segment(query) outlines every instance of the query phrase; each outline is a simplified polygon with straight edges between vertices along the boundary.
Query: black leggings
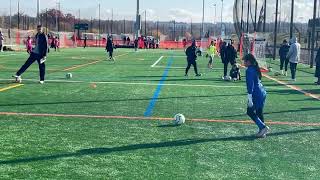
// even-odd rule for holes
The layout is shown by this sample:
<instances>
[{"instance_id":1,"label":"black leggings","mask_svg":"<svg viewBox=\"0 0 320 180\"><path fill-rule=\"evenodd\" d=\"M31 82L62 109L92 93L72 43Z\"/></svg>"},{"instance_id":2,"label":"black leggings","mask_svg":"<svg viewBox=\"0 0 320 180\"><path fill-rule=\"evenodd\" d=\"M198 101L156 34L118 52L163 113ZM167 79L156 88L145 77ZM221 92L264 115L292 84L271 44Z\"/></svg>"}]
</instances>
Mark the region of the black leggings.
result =
<instances>
[{"instance_id":1,"label":"black leggings","mask_svg":"<svg viewBox=\"0 0 320 180\"><path fill-rule=\"evenodd\" d=\"M264 122L263 109L261 108L262 109L249 108L248 106L247 110L247 114L253 121L256 119L256 115L262 122Z\"/></svg>"},{"instance_id":2,"label":"black leggings","mask_svg":"<svg viewBox=\"0 0 320 180\"><path fill-rule=\"evenodd\" d=\"M191 66L192 65L193 65L195 73L196 73L197 76L198 74L197 64L196 61L188 61L188 63L185 73L187 75L189 70Z\"/></svg>"},{"instance_id":3,"label":"black leggings","mask_svg":"<svg viewBox=\"0 0 320 180\"><path fill-rule=\"evenodd\" d=\"M281 69L282 71L284 66L286 72L288 69L289 59L285 58L280 58L280 71Z\"/></svg>"},{"instance_id":4,"label":"black leggings","mask_svg":"<svg viewBox=\"0 0 320 180\"><path fill-rule=\"evenodd\" d=\"M109 58L113 58L113 51L109 51Z\"/></svg>"},{"instance_id":5,"label":"black leggings","mask_svg":"<svg viewBox=\"0 0 320 180\"><path fill-rule=\"evenodd\" d=\"M223 63L224 65L224 77L226 77L227 76L228 66L229 63Z\"/></svg>"},{"instance_id":6,"label":"black leggings","mask_svg":"<svg viewBox=\"0 0 320 180\"><path fill-rule=\"evenodd\" d=\"M291 75L292 79L295 79L296 77L297 63L292 63L290 62Z\"/></svg>"},{"instance_id":7,"label":"black leggings","mask_svg":"<svg viewBox=\"0 0 320 180\"><path fill-rule=\"evenodd\" d=\"M42 63L41 65L40 61L42 57L40 55L33 53L31 53L30 57L28 59L25 63L19 70L16 74L18 76L19 76L25 72L30 66L31 65L36 61L38 62L40 74L40 81L44 81L45 77L45 63Z\"/></svg>"}]
</instances>

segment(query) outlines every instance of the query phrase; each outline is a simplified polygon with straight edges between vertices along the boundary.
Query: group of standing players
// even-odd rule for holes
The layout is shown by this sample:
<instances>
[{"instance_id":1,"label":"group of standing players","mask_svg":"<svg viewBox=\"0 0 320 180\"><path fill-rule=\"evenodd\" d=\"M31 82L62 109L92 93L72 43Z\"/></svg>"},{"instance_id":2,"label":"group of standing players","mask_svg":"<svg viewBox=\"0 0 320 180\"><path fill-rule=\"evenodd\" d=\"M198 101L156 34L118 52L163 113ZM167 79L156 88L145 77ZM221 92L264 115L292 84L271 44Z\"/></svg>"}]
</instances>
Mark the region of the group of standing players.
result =
<instances>
[{"instance_id":1,"label":"group of standing players","mask_svg":"<svg viewBox=\"0 0 320 180\"><path fill-rule=\"evenodd\" d=\"M264 87L261 82L262 76L259 65L256 59L253 55L249 53L243 57L244 64L247 68L246 73L247 99L247 114L255 123L259 129L256 135L259 138L265 138L268 133L271 129L265 124L264 120L263 111L267 95L267 93ZM224 71L223 80L230 80L229 76L227 76L228 65L231 64L232 68L230 72L230 77L234 80L241 80L241 76L239 68L236 63L237 53L236 49L234 47L232 42L228 44L226 42L222 42L220 49L220 55L222 62L224 66ZM197 50L196 43L194 40L191 45L186 49L187 61L187 67L185 72L185 76L188 76L188 72L192 64L194 68L196 76L201 76L197 68ZM209 59L208 68L212 69L214 57L217 52L213 40L207 50L207 56Z\"/></svg>"},{"instance_id":2,"label":"group of standing players","mask_svg":"<svg viewBox=\"0 0 320 180\"><path fill-rule=\"evenodd\" d=\"M266 92L261 82L262 75L258 63L255 58L252 54L248 54L243 58L245 66L247 67L246 74L246 80L248 96L247 111L248 116L256 123L259 129L257 136L261 138L265 137L269 131L269 127L265 125L264 120L263 114L263 110L266 98ZM25 63L17 72L13 77L15 78L16 82L21 83L21 76L28 68L32 64L36 61L38 62L40 74L40 83L43 84L45 77L45 64L46 58L48 51L48 41L47 36L43 32L42 27L40 24L37 28L37 33L35 37L35 46L30 53L29 57ZM228 45L224 42L220 50L220 54L222 61L224 65L224 77L226 77L227 68L228 64L235 65L236 63L237 52L233 46L232 43ZM201 76L197 69L197 65L196 61L197 57L197 52L196 43L197 42L193 41L191 46L186 49L187 60L188 64L185 75L188 75L188 71L193 64L195 70L196 76ZM212 41L208 49L208 56L210 59L208 65L211 69L216 51L214 43ZM106 49L109 53L109 58L114 61L113 54L113 45L111 36L107 41Z\"/></svg>"}]
</instances>

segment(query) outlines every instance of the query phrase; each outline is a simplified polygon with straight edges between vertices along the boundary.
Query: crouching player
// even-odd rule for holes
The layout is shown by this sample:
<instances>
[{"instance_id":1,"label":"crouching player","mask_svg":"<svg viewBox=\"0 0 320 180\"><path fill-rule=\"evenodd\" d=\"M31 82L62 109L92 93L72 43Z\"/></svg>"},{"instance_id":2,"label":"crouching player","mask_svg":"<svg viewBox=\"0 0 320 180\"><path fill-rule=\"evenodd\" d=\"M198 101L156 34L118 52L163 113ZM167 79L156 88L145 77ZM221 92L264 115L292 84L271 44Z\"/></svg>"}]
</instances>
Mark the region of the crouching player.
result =
<instances>
[{"instance_id":1,"label":"crouching player","mask_svg":"<svg viewBox=\"0 0 320 180\"><path fill-rule=\"evenodd\" d=\"M248 95L248 100L247 115L255 122L259 129L259 131L256 136L260 138L265 138L269 130L270 130L268 126L266 126L264 122L263 111L264 106L266 98L266 92L261 82L262 75L260 69L260 68L256 59L252 54L249 54L244 57L244 61L246 68L247 66L246 75L246 80Z\"/></svg>"},{"instance_id":2,"label":"crouching player","mask_svg":"<svg viewBox=\"0 0 320 180\"><path fill-rule=\"evenodd\" d=\"M231 71L230 69L230 76L233 81L236 81L241 80L241 73L240 69L237 64L234 64L232 67Z\"/></svg>"}]
</instances>

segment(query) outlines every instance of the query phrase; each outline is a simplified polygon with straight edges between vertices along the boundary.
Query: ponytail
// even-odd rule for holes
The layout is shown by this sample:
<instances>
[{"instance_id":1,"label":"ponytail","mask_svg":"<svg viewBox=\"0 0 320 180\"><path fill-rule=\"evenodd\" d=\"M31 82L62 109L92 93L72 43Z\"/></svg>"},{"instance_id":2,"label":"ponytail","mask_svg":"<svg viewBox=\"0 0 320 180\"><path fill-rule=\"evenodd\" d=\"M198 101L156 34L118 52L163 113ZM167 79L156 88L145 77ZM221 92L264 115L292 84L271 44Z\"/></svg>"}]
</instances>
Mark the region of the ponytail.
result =
<instances>
[{"instance_id":1,"label":"ponytail","mask_svg":"<svg viewBox=\"0 0 320 180\"><path fill-rule=\"evenodd\" d=\"M262 77L262 74L258 63L255 57L250 53L248 54L243 58L245 60L243 61L248 61L250 62L252 66L254 66L257 72L258 76L261 81Z\"/></svg>"}]
</instances>

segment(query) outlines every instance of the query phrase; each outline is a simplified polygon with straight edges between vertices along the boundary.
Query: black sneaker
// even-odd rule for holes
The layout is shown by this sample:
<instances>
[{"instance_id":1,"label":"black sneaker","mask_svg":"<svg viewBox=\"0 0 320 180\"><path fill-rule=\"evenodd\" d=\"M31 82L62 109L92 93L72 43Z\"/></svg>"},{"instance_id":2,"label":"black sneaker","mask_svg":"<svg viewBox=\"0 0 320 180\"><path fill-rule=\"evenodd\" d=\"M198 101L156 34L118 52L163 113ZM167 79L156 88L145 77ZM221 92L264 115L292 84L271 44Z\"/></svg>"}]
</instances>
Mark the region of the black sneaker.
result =
<instances>
[{"instance_id":1,"label":"black sneaker","mask_svg":"<svg viewBox=\"0 0 320 180\"><path fill-rule=\"evenodd\" d=\"M198 77L202 76L202 74L197 74L196 77Z\"/></svg>"}]
</instances>

